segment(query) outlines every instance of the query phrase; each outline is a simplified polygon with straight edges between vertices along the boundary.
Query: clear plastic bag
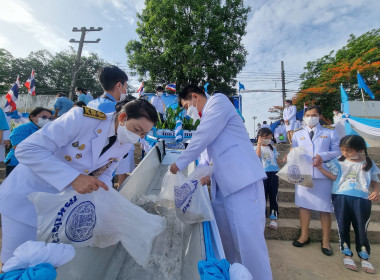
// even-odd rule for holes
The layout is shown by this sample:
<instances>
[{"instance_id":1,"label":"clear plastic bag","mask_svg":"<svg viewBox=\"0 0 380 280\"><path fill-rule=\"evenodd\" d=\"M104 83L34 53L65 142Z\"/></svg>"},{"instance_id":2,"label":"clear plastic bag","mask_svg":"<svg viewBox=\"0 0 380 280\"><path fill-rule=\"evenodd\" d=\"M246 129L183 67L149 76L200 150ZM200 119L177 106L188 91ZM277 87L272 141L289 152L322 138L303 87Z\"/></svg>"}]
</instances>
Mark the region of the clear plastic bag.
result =
<instances>
[{"instance_id":1,"label":"clear plastic bag","mask_svg":"<svg viewBox=\"0 0 380 280\"><path fill-rule=\"evenodd\" d=\"M174 191L175 186L180 186L180 184L184 181L185 177L182 173L183 172L178 171L177 174L173 174L170 170L170 166L169 164L168 169L168 170L163 177L161 191L160 190L158 205L161 206L165 207L169 209L173 209L175 208L175 204Z\"/></svg>"},{"instance_id":2,"label":"clear plastic bag","mask_svg":"<svg viewBox=\"0 0 380 280\"><path fill-rule=\"evenodd\" d=\"M294 148L290 151L287 157L287 163L281 169L277 174L278 177L290 183L312 188L313 186L311 165L306 158L307 153L303 146Z\"/></svg>"},{"instance_id":3,"label":"clear plastic bag","mask_svg":"<svg viewBox=\"0 0 380 280\"><path fill-rule=\"evenodd\" d=\"M176 212L177 217L183 222L189 224L197 223L205 221L209 221L215 219L207 189L207 187L201 185L199 180L203 177L207 176L211 176L213 170L213 166L198 166L183 182L182 184L175 187L174 189Z\"/></svg>"},{"instance_id":4,"label":"clear plastic bag","mask_svg":"<svg viewBox=\"0 0 380 280\"><path fill-rule=\"evenodd\" d=\"M155 237L163 231L166 223L165 219L157 215L150 214L141 208L135 205L125 198L114 189L109 189L109 191L99 188L99 190L88 194L79 194L74 190L70 190L55 194L38 192L30 194L28 197L35 206L38 218L37 237L39 241L44 241L50 243L62 243L71 244L75 247L91 246L104 248L115 244L120 241L123 246L139 265L145 265L148 263L153 241Z\"/></svg>"}]
</instances>

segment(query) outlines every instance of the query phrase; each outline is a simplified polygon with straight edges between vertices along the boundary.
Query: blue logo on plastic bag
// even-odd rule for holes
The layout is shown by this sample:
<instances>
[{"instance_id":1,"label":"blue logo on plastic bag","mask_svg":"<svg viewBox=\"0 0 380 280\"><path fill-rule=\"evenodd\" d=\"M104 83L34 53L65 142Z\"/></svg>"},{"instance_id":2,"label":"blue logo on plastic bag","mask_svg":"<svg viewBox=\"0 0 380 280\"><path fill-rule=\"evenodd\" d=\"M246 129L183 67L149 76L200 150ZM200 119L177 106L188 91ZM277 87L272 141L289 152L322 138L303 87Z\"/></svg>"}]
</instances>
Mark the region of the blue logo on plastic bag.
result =
<instances>
[{"instance_id":1,"label":"blue logo on plastic bag","mask_svg":"<svg viewBox=\"0 0 380 280\"><path fill-rule=\"evenodd\" d=\"M190 185L186 183L179 187L177 186L175 186L174 194L175 196L175 204L177 208L180 208L183 203L190 197L192 193L191 191L191 187L189 186Z\"/></svg>"},{"instance_id":2,"label":"blue logo on plastic bag","mask_svg":"<svg viewBox=\"0 0 380 280\"><path fill-rule=\"evenodd\" d=\"M96 218L95 207L90 201L84 201L75 207L70 213L67 219L66 224L65 233L68 239L75 242L81 242L85 241L89 239L93 236L93 230L95 226L96 222Z\"/></svg>"},{"instance_id":3,"label":"blue logo on plastic bag","mask_svg":"<svg viewBox=\"0 0 380 280\"><path fill-rule=\"evenodd\" d=\"M301 176L301 173L299 167L296 165L290 165L288 168L288 172L287 172L289 180L293 183L302 183L304 181L304 177Z\"/></svg>"}]
</instances>

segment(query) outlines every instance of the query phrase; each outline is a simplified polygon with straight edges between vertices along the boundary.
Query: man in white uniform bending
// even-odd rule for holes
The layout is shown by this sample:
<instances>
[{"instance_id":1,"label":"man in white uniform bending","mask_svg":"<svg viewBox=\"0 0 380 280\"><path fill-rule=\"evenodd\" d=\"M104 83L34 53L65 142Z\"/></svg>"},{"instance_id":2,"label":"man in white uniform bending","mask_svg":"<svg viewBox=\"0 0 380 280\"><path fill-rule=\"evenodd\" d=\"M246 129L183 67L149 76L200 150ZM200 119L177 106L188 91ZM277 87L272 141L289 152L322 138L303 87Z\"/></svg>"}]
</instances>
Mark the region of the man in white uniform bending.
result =
<instances>
[{"instance_id":1,"label":"man in white uniform bending","mask_svg":"<svg viewBox=\"0 0 380 280\"><path fill-rule=\"evenodd\" d=\"M238 262L247 267L255 279L272 279L272 275L266 243L264 238L265 218L265 194L262 180L267 177L255 152L243 122L228 98L224 94L216 93L208 99L200 87L191 85L184 88L178 96L179 105L185 108L193 119L198 114L201 121L187 148L171 166L171 171L174 173L185 168L188 164L197 159L202 152L206 149L209 157L214 166L214 172L212 176L212 203L227 260L231 263ZM204 183L210 178L202 178Z\"/></svg>"},{"instance_id":2,"label":"man in white uniform bending","mask_svg":"<svg viewBox=\"0 0 380 280\"><path fill-rule=\"evenodd\" d=\"M293 136L293 132L295 129L296 119L296 115L297 111L296 106L292 105L292 100L286 100L285 103L285 107L283 111L283 117L285 124L287 134L287 138L288 138L290 144L292 144L291 141L293 140L291 140Z\"/></svg>"}]
</instances>

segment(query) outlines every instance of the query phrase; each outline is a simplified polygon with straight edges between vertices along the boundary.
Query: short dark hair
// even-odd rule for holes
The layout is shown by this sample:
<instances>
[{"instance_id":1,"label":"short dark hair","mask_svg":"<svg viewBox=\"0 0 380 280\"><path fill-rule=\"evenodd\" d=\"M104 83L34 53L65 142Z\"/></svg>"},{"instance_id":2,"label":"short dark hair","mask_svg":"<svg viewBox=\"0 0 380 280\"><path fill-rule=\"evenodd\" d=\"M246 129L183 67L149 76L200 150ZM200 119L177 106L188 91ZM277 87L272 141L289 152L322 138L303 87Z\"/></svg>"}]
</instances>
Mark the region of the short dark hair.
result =
<instances>
[{"instance_id":1,"label":"short dark hair","mask_svg":"<svg viewBox=\"0 0 380 280\"><path fill-rule=\"evenodd\" d=\"M149 120L156 124L158 120L158 114L154 106L148 101L144 99L135 99L125 104L119 112L123 111L127 114L127 118L138 119L144 117Z\"/></svg>"},{"instance_id":2,"label":"short dark hair","mask_svg":"<svg viewBox=\"0 0 380 280\"><path fill-rule=\"evenodd\" d=\"M78 91L82 91L80 92L84 93L84 89L81 87L76 87L77 92Z\"/></svg>"},{"instance_id":3,"label":"short dark hair","mask_svg":"<svg viewBox=\"0 0 380 280\"><path fill-rule=\"evenodd\" d=\"M267 124L267 121L263 121L263 124Z\"/></svg>"},{"instance_id":4,"label":"short dark hair","mask_svg":"<svg viewBox=\"0 0 380 280\"><path fill-rule=\"evenodd\" d=\"M83 107L86 106L86 103L82 101L77 101L74 105L79 107Z\"/></svg>"},{"instance_id":5,"label":"short dark hair","mask_svg":"<svg viewBox=\"0 0 380 280\"><path fill-rule=\"evenodd\" d=\"M156 91L164 91L164 88L161 86L157 86Z\"/></svg>"},{"instance_id":6,"label":"short dark hair","mask_svg":"<svg viewBox=\"0 0 380 280\"><path fill-rule=\"evenodd\" d=\"M311 106L305 109L305 113L310 110L315 109L318 113L320 116L322 113L322 112L321 108L317 105L312 105L314 106Z\"/></svg>"},{"instance_id":7,"label":"short dark hair","mask_svg":"<svg viewBox=\"0 0 380 280\"><path fill-rule=\"evenodd\" d=\"M35 116L40 113L44 111L49 112L52 116L52 111L46 108L41 107L37 107L35 108L30 112L29 116L29 120L32 121L31 118L31 116Z\"/></svg>"},{"instance_id":8,"label":"short dark hair","mask_svg":"<svg viewBox=\"0 0 380 280\"><path fill-rule=\"evenodd\" d=\"M180 107L182 107L181 100L190 100L191 98L191 94L194 93L201 95L205 97L206 97L206 95L204 91L201 87L194 85L187 85L178 95L178 103Z\"/></svg>"},{"instance_id":9,"label":"short dark hair","mask_svg":"<svg viewBox=\"0 0 380 280\"><path fill-rule=\"evenodd\" d=\"M59 97L64 97L68 96L64 93L61 92L56 95Z\"/></svg>"},{"instance_id":10,"label":"short dark hair","mask_svg":"<svg viewBox=\"0 0 380 280\"><path fill-rule=\"evenodd\" d=\"M119 81L122 85L123 84L127 81L128 81L128 77L126 73L122 70L116 66L112 65L108 65L103 67L98 70L98 75L99 81L101 84L104 90L107 91L112 90Z\"/></svg>"},{"instance_id":11,"label":"short dark hair","mask_svg":"<svg viewBox=\"0 0 380 280\"><path fill-rule=\"evenodd\" d=\"M285 103L289 103L292 104L292 100L288 100L290 99L286 100L285 99Z\"/></svg>"}]
</instances>

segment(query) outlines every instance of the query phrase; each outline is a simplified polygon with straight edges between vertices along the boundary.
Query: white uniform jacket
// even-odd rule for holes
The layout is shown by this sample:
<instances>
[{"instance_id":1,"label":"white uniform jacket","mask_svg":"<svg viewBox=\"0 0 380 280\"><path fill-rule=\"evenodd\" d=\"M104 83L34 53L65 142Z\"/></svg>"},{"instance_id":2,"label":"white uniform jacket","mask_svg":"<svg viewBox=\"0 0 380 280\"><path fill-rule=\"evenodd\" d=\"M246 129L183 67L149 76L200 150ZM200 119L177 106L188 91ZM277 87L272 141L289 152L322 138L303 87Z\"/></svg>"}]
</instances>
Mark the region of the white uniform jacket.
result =
<instances>
[{"instance_id":1,"label":"white uniform jacket","mask_svg":"<svg viewBox=\"0 0 380 280\"><path fill-rule=\"evenodd\" d=\"M291 105L291 106L284 108L283 113L283 119L285 120L292 121L296 121L296 116L297 110L295 105Z\"/></svg>"},{"instance_id":2,"label":"white uniform jacket","mask_svg":"<svg viewBox=\"0 0 380 280\"><path fill-rule=\"evenodd\" d=\"M209 157L214 165L214 170L213 177L216 181L223 196L227 196L253 183L266 177L261 163L255 152L247 131L241 118L230 101L224 94L219 93L210 97L203 108L201 122L186 149L177 159L176 164L181 171L184 168L190 163L198 158L201 153L206 149Z\"/></svg>"},{"instance_id":3,"label":"white uniform jacket","mask_svg":"<svg viewBox=\"0 0 380 280\"><path fill-rule=\"evenodd\" d=\"M332 127L327 128L317 124L313 138L313 140L310 139L309 133L306 127L303 127L293 133L292 144L293 147L304 146L304 147L308 154L307 159L310 163L313 170L313 178L326 179L326 177L316 168L312 166L312 158L319 154L324 162L332 159L337 157L341 155L339 144L340 140L335 131Z\"/></svg>"},{"instance_id":4,"label":"white uniform jacket","mask_svg":"<svg viewBox=\"0 0 380 280\"><path fill-rule=\"evenodd\" d=\"M58 193L67 188L74 179L81 174L88 174L112 161L108 168L97 178L111 187L112 174L119 162L130 148L132 144L121 144L118 140L100 157L101 152L108 141L108 137L114 135L113 113L105 114L95 110L87 108L93 112L107 116L105 120L84 116L84 108L73 108L56 120L46 125L18 145L16 151L16 156L20 163L5 180L0 187L0 212L18 221L35 227L37 223L36 212L31 202L27 199L27 195L33 192L39 192Z\"/></svg>"}]
</instances>

